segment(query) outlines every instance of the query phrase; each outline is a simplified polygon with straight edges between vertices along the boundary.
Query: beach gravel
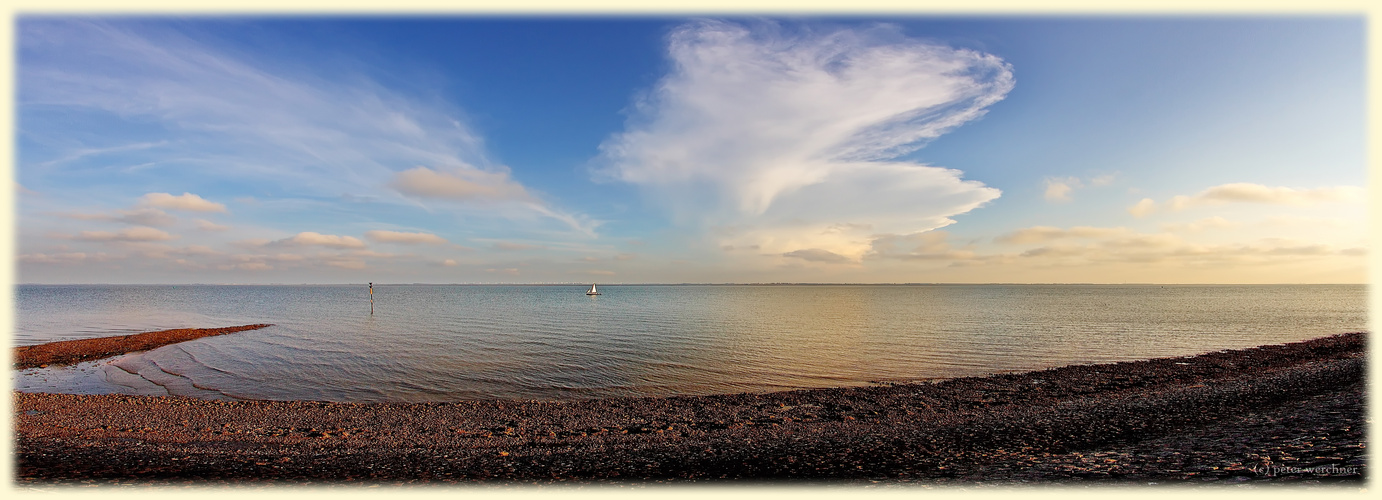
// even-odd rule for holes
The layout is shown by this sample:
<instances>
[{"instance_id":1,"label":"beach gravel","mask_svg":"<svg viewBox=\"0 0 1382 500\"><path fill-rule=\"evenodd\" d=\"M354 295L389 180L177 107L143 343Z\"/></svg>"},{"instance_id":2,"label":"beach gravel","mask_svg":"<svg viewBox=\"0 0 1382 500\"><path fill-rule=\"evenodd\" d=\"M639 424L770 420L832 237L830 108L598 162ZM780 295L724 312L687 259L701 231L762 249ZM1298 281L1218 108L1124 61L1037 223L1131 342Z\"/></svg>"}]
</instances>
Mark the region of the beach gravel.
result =
<instances>
[{"instance_id":1,"label":"beach gravel","mask_svg":"<svg viewBox=\"0 0 1382 500\"><path fill-rule=\"evenodd\" d=\"M458 482L545 483L715 483L727 481L821 481L868 484L976 485L1233 484L1248 488L1274 482L1361 486L1365 473L1365 333L1350 333L1290 344L1124 363L1072 366L1032 372L940 381L757 394L549 401L476 400L441 403L354 403L295 401L215 401L178 397L15 393L16 444L19 484L409 484Z\"/></svg>"}]
</instances>

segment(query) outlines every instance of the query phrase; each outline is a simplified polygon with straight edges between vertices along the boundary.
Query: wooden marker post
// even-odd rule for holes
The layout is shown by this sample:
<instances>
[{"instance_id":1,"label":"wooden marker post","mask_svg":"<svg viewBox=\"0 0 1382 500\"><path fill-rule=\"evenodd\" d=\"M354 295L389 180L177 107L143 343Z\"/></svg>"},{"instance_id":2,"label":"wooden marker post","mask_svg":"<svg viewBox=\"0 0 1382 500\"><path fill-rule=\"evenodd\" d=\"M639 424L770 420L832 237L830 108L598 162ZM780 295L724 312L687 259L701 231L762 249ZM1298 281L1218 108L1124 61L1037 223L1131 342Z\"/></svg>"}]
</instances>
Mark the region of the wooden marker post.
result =
<instances>
[{"instance_id":1,"label":"wooden marker post","mask_svg":"<svg viewBox=\"0 0 1382 500\"><path fill-rule=\"evenodd\" d=\"M370 301L371 313L372 315L374 311L373 302L373 295L372 282L370 282L369 285L369 295Z\"/></svg>"}]
</instances>

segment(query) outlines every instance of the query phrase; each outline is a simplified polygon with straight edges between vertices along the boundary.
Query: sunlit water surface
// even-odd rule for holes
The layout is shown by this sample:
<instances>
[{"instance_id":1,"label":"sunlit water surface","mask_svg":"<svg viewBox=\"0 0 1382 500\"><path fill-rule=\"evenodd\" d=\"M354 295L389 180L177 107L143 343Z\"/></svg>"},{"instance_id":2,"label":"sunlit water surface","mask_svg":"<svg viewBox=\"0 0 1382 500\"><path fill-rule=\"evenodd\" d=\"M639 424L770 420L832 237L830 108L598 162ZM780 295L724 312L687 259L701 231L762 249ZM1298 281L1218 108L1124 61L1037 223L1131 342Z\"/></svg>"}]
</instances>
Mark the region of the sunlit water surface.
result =
<instances>
[{"instance_id":1,"label":"sunlit water surface","mask_svg":"<svg viewBox=\"0 0 1382 500\"><path fill-rule=\"evenodd\" d=\"M176 328L272 323L270 328L194 340L145 352L71 366L14 371L14 386L23 391L192 395L204 398L357 401L440 401L482 398L548 399L750 392L867 385L875 382L959 377L1069 365L1176 356L1300 340L1367 329L1366 288L1361 285L1184 286L1063 285L966 285L606 286L593 298L577 286L375 286L373 314L365 286L18 286L16 345Z\"/></svg>"}]
</instances>

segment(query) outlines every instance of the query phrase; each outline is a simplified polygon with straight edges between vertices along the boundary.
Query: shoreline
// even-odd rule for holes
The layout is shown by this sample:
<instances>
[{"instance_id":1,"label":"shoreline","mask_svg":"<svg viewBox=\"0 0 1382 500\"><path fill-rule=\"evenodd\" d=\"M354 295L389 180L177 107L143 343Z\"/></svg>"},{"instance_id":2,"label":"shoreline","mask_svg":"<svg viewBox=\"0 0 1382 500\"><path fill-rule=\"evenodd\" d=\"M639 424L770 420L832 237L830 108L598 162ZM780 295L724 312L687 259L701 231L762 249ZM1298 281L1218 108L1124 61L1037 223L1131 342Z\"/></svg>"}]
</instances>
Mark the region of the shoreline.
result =
<instances>
[{"instance_id":1,"label":"shoreline","mask_svg":"<svg viewBox=\"0 0 1382 500\"><path fill-rule=\"evenodd\" d=\"M870 387L815 389L758 394L548 401L478 400L438 403L343 403L304 401L215 401L173 396L82 395L15 392L18 484L148 484L259 483L312 484L502 482L509 484L798 480L940 484L1176 483L1181 484L1285 482L1362 484L1365 474L1366 333L1350 333L1294 343L1179 357L1096 365L1076 365L1031 372Z\"/></svg>"},{"instance_id":2,"label":"shoreline","mask_svg":"<svg viewBox=\"0 0 1382 500\"><path fill-rule=\"evenodd\" d=\"M52 342L29 346L13 347L14 362L13 369L41 368L50 365L64 365L97 360L138 351L143 351L200 338L265 328L273 325L267 324L253 324L239 326L212 328L190 328L165 330L128 335Z\"/></svg>"}]
</instances>

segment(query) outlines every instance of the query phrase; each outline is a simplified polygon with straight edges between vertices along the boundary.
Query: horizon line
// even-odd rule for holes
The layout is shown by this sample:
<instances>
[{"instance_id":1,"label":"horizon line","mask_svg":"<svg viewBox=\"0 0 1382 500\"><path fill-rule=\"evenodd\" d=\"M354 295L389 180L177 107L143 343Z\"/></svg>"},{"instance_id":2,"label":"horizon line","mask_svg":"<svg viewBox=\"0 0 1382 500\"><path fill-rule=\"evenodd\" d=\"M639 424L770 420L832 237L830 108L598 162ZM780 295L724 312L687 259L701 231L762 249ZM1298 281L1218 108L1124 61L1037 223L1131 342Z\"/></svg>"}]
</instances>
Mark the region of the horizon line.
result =
<instances>
[{"instance_id":1,"label":"horizon line","mask_svg":"<svg viewBox=\"0 0 1382 500\"><path fill-rule=\"evenodd\" d=\"M954 285L1119 285L1174 286L1267 286L1300 285L1368 285L1368 283L1191 283L1127 282L628 282L624 283L610 282L604 286L919 286ZM367 286L371 283L377 286L585 286L593 282L531 282L527 283L493 282L430 283L416 282L375 283L371 282L323 283L286 283L282 282L264 283L16 283L15 286Z\"/></svg>"}]
</instances>

